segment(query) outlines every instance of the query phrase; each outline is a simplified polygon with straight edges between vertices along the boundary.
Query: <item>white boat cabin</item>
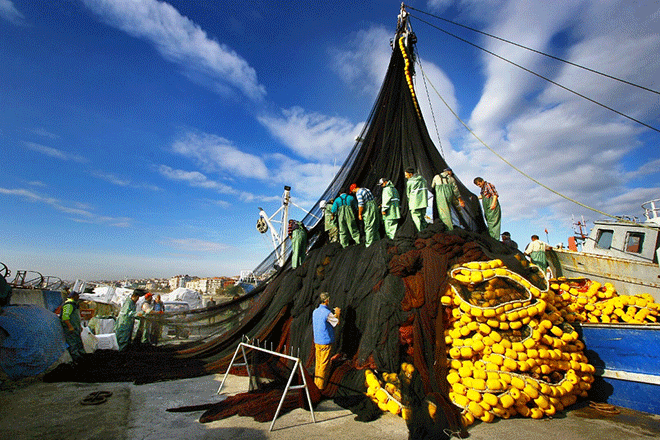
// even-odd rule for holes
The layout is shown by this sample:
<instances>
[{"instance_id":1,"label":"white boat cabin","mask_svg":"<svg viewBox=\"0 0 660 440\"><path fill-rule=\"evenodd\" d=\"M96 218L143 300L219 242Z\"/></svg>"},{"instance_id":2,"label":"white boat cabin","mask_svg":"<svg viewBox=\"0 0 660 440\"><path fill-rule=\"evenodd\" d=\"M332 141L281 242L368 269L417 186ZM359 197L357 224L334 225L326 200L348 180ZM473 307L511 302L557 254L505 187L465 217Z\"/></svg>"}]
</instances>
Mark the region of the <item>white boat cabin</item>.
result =
<instances>
[{"instance_id":1,"label":"white boat cabin","mask_svg":"<svg viewBox=\"0 0 660 440\"><path fill-rule=\"evenodd\" d=\"M642 222L629 221L603 220L595 221L594 225L584 243L582 248L583 252L600 255L658 264L660 256L660 199L655 199L642 205L645 211L646 221Z\"/></svg>"}]
</instances>

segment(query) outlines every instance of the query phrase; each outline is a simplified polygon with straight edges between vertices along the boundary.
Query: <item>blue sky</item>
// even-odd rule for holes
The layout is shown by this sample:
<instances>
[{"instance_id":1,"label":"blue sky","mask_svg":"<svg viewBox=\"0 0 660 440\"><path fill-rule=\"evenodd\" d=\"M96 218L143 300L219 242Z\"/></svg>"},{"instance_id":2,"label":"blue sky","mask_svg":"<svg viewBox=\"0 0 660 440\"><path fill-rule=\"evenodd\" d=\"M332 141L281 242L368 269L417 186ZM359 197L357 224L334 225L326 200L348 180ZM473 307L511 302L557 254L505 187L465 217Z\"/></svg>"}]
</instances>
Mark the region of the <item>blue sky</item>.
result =
<instances>
[{"instance_id":1,"label":"blue sky","mask_svg":"<svg viewBox=\"0 0 660 440\"><path fill-rule=\"evenodd\" d=\"M260 205L270 213L278 209L283 186L291 184L294 202L308 209L318 199L348 154L370 111L386 70L400 1L317 2L102 0L0 0L0 230L0 260L12 270L32 270L66 279L84 278L167 277L185 273L202 276L233 275L256 266L270 251L270 243L254 229ZM639 204L660 196L660 134L586 101L431 28L412 17L423 69L435 88L484 141L513 164L559 192L611 214L641 215ZM658 2L594 1L549 2L543 6L534 1L412 1L409 5L660 91L660 15ZM437 124L437 134L420 74L415 81L430 134L457 175L469 185L476 174L497 185L506 229L522 247L532 234L548 229L550 243L567 242L572 215L595 219L602 217L556 196L518 174L472 138L431 91L431 103ZM412 15L421 17L656 128L660 128L660 98L649 93L454 27L411 10Z\"/></svg>"}]
</instances>

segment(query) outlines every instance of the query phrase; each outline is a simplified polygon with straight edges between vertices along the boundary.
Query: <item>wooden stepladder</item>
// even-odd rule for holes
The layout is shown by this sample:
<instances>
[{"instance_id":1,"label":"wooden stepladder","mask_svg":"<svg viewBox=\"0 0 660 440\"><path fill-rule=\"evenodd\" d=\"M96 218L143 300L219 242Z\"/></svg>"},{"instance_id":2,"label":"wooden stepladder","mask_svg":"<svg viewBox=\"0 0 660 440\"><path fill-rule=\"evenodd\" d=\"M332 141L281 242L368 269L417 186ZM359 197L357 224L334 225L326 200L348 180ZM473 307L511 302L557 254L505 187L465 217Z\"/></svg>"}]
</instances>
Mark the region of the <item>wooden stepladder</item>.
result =
<instances>
[{"instance_id":1,"label":"wooden stepladder","mask_svg":"<svg viewBox=\"0 0 660 440\"><path fill-rule=\"evenodd\" d=\"M293 361L294 363L292 370L275 414L268 431L272 431L276 419L277 419L285 398L289 390L294 390L304 388L309 406L313 423L316 423L310 395L301 360L300 358L271 350L255 345L249 343L241 342L237 347L221 383L216 394L220 394L230 370L234 366L245 366L248 374L248 379L251 380L251 373L249 364L247 359L246 348L249 350L256 350ZM297 371L301 375L303 385L291 385L293 378ZM234 363L240 351L244 361L240 363Z\"/></svg>"}]
</instances>

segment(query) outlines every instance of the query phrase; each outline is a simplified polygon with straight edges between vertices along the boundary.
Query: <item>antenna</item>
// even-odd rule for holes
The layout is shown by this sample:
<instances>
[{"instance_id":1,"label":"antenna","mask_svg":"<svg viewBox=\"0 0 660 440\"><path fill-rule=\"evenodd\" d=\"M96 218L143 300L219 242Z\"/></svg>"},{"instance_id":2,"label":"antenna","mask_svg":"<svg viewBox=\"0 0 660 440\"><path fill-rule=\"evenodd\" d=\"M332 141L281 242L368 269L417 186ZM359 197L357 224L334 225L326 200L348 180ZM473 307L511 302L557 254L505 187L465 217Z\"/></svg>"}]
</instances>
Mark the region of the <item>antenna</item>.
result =
<instances>
[{"instance_id":1,"label":"antenna","mask_svg":"<svg viewBox=\"0 0 660 440\"><path fill-rule=\"evenodd\" d=\"M286 240L288 236L289 206L292 205L298 208L315 219L319 220L321 218L295 204L291 199L291 186L285 185L282 197L282 204L278 210L272 215L268 216L264 209L259 206L259 217L257 221L256 227L259 232L263 234L270 231L271 239L276 255L277 264L281 267L284 265L287 254ZM281 217L279 221L274 218L281 212ZM275 227L274 223L280 223L278 231Z\"/></svg>"}]
</instances>

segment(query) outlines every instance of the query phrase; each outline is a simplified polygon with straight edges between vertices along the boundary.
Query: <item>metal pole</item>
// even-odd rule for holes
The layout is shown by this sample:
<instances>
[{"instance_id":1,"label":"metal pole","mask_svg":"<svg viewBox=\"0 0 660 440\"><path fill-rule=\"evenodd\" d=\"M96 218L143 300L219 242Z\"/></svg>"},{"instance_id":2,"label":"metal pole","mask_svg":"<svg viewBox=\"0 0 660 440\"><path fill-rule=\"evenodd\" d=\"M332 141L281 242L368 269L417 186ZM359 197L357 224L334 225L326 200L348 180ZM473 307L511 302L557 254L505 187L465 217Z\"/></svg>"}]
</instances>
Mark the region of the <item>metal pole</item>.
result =
<instances>
[{"instance_id":1,"label":"metal pole","mask_svg":"<svg viewBox=\"0 0 660 440\"><path fill-rule=\"evenodd\" d=\"M283 394L278 405L276 412L269 428L269 431L271 431L278 416L291 383L299 364L299 360L296 360L294 367L292 370Z\"/></svg>"}]
</instances>

